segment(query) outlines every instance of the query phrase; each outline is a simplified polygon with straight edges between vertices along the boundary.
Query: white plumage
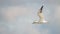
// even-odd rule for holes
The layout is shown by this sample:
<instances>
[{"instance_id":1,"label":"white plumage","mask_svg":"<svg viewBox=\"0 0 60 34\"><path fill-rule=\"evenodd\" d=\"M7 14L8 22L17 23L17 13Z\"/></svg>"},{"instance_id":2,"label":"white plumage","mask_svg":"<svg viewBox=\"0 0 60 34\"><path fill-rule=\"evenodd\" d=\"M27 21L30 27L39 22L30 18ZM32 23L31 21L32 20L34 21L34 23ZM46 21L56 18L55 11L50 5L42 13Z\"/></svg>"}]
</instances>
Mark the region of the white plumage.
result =
<instances>
[{"instance_id":1,"label":"white plumage","mask_svg":"<svg viewBox=\"0 0 60 34\"><path fill-rule=\"evenodd\" d=\"M42 12L43 6L42 6L39 11L38 13L39 19L39 21L34 21L33 24L43 24L48 22L46 21Z\"/></svg>"}]
</instances>

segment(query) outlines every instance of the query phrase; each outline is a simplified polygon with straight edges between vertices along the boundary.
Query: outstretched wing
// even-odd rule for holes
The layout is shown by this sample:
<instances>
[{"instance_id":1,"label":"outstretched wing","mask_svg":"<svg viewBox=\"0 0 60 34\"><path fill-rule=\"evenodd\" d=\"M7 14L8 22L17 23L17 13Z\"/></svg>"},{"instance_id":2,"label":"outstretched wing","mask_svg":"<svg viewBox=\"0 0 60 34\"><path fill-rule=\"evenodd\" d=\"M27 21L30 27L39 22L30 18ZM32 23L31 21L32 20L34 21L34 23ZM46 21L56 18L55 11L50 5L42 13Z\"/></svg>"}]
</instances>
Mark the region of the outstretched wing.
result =
<instances>
[{"instance_id":1,"label":"outstretched wing","mask_svg":"<svg viewBox=\"0 0 60 34\"><path fill-rule=\"evenodd\" d=\"M42 13L43 8L43 4L40 9L40 13Z\"/></svg>"},{"instance_id":2,"label":"outstretched wing","mask_svg":"<svg viewBox=\"0 0 60 34\"><path fill-rule=\"evenodd\" d=\"M46 22L42 11L43 10L43 6L41 6L41 8L39 10L38 15L39 17L39 21L34 21L33 24L38 24L47 23L47 20Z\"/></svg>"},{"instance_id":3,"label":"outstretched wing","mask_svg":"<svg viewBox=\"0 0 60 34\"><path fill-rule=\"evenodd\" d=\"M41 21L42 20L44 19L44 16L42 12L43 8L43 6L41 6L39 13L38 11L38 15Z\"/></svg>"}]
</instances>

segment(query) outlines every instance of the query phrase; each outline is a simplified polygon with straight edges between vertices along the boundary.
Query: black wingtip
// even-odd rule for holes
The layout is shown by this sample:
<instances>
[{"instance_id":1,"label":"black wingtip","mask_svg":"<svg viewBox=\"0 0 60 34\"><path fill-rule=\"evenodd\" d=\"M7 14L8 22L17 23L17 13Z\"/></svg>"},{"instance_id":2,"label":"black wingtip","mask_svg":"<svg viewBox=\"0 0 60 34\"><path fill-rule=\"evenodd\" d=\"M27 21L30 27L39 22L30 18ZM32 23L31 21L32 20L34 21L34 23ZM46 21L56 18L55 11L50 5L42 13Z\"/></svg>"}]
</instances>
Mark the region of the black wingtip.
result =
<instances>
[{"instance_id":1,"label":"black wingtip","mask_svg":"<svg viewBox=\"0 0 60 34\"><path fill-rule=\"evenodd\" d=\"M40 9L40 13L42 13L43 8L43 4Z\"/></svg>"},{"instance_id":2,"label":"black wingtip","mask_svg":"<svg viewBox=\"0 0 60 34\"><path fill-rule=\"evenodd\" d=\"M43 5L42 5L40 10L44 9L43 8Z\"/></svg>"}]
</instances>

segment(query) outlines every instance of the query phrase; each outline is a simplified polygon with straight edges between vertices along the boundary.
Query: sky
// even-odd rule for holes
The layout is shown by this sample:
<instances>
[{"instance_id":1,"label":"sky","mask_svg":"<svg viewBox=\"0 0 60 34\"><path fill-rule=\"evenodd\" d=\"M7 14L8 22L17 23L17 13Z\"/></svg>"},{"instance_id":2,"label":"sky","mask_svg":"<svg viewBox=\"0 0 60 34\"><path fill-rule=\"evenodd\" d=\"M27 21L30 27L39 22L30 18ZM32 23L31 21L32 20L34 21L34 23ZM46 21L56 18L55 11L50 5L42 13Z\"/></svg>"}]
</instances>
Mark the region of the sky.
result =
<instances>
[{"instance_id":1,"label":"sky","mask_svg":"<svg viewBox=\"0 0 60 34\"><path fill-rule=\"evenodd\" d=\"M60 18L60 14L59 16L60 12L60 3L59 2L60 0L0 0L0 34L60 34L60 22L59 24L60 20L59 22ZM44 5L43 12L45 17L48 22L48 24L32 24L36 19L38 22L39 16L38 18L37 13L39 9L42 5Z\"/></svg>"}]
</instances>

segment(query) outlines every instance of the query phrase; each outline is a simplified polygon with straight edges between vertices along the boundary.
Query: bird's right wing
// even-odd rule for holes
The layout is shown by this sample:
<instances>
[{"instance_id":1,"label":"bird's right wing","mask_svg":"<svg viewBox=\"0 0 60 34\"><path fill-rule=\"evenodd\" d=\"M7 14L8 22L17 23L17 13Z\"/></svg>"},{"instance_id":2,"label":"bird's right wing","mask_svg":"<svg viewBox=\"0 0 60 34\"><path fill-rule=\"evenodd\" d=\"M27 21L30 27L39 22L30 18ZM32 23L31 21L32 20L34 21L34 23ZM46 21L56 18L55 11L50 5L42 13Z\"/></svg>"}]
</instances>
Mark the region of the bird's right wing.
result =
<instances>
[{"instance_id":1,"label":"bird's right wing","mask_svg":"<svg viewBox=\"0 0 60 34\"><path fill-rule=\"evenodd\" d=\"M41 12L39 13L42 13L43 7L43 5L42 5L39 11Z\"/></svg>"},{"instance_id":2,"label":"bird's right wing","mask_svg":"<svg viewBox=\"0 0 60 34\"><path fill-rule=\"evenodd\" d=\"M43 7L42 5L38 13L38 15L39 16L40 20L43 20L44 18L43 11L42 13Z\"/></svg>"}]
</instances>

